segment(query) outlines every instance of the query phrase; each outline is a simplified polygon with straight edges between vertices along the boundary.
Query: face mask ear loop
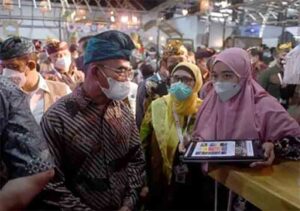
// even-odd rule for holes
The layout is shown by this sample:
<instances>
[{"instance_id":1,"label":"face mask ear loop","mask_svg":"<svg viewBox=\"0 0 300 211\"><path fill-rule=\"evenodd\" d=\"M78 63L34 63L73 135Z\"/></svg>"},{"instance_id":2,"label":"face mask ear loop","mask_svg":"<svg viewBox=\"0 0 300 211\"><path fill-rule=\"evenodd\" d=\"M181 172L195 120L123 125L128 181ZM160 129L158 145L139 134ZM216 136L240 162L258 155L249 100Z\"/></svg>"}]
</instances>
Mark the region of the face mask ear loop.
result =
<instances>
[{"instance_id":1,"label":"face mask ear loop","mask_svg":"<svg viewBox=\"0 0 300 211\"><path fill-rule=\"evenodd\" d=\"M102 88L103 88L100 83L100 81L98 73L102 74L102 76L106 79L108 84L110 84L108 82L108 78L107 80L108 76L103 72L105 71L100 71L99 69L95 70L97 71L96 74L96 76L98 80L98 85ZM98 68L100 67L95 67Z\"/></svg>"}]
</instances>

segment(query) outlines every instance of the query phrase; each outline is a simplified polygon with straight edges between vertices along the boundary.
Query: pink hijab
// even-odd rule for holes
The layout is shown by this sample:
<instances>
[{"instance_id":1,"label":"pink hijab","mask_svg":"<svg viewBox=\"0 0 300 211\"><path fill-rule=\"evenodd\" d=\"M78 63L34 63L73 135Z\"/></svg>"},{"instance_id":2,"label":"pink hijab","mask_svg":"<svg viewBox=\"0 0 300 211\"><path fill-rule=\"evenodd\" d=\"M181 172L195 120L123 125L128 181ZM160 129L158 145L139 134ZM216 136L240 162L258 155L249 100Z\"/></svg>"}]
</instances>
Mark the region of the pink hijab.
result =
<instances>
[{"instance_id":1,"label":"pink hijab","mask_svg":"<svg viewBox=\"0 0 300 211\"><path fill-rule=\"evenodd\" d=\"M222 102L217 95L214 89L209 92L198 112L195 126L194 137L198 137L205 140L220 139L259 139L263 141L273 141L278 140L288 135L296 137L300 137L300 127L295 120L291 118L284 108L255 81L251 78L251 69L250 58L245 50L238 48L229 48L216 56L215 62L219 61L225 64L240 77L240 81L241 91L227 102Z\"/></svg>"}]
</instances>

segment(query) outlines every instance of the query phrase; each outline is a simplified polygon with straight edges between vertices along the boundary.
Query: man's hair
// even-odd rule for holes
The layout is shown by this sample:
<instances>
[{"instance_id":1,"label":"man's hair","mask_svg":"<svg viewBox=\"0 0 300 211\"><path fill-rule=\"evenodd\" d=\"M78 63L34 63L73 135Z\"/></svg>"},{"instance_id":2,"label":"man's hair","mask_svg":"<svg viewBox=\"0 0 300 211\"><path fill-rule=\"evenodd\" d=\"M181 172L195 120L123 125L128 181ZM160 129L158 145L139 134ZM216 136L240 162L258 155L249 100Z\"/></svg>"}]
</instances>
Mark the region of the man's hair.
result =
<instances>
[{"instance_id":1,"label":"man's hair","mask_svg":"<svg viewBox=\"0 0 300 211\"><path fill-rule=\"evenodd\" d=\"M263 60L263 52L259 49L255 47L251 47L253 48L249 48L248 51L252 56L258 56L259 58L259 60Z\"/></svg>"},{"instance_id":2,"label":"man's hair","mask_svg":"<svg viewBox=\"0 0 300 211\"><path fill-rule=\"evenodd\" d=\"M144 78L147 77L148 77L154 74L155 70L151 65L152 64L147 63L143 63L140 67L140 70Z\"/></svg>"}]
</instances>

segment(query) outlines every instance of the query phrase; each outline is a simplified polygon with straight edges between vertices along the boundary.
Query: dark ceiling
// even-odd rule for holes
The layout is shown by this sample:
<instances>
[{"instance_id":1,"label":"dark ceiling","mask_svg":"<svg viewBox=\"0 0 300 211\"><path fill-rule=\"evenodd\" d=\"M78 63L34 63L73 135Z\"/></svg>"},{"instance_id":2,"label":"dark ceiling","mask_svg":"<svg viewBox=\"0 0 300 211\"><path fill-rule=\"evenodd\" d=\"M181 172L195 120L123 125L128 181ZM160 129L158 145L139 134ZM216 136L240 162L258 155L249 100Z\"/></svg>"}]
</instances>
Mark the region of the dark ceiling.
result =
<instances>
[{"instance_id":1,"label":"dark ceiling","mask_svg":"<svg viewBox=\"0 0 300 211\"><path fill-rule=\"evenodd\" d=\"M146 10L149 10L155 7L164 2L166 1L164 0L135 0L138 2L143 5ZM133 1L132 1L133 3L135 2Z\"/></svg>"}]
</instances>

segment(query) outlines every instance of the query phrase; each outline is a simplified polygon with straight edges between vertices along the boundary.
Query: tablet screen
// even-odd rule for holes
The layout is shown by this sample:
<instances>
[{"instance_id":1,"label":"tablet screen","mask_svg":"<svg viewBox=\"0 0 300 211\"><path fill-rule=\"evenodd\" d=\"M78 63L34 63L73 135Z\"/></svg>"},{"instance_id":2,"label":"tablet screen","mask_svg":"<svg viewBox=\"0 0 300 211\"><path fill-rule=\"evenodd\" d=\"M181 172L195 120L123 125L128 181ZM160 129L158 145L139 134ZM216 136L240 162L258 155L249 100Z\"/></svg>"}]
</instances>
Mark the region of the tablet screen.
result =
<instances>
[{"instance_id":1,"label":"tablet screen","mask_svg":"<svg viewBox=\"0 0 300 211\"><path fill-rule=\"evenodd\" d=\"M191 156L194 157L223 157L234 156L243 157L245 156L249 157L254 156L252 141L251 140L248 140L244 141L238 141L240 142L232 141L223 141L205 142L207 141L201 142L197 142L195 147Z\"/></svg>"}]
</instances>

